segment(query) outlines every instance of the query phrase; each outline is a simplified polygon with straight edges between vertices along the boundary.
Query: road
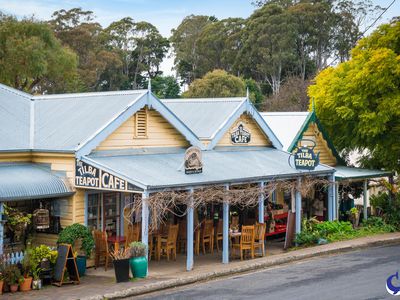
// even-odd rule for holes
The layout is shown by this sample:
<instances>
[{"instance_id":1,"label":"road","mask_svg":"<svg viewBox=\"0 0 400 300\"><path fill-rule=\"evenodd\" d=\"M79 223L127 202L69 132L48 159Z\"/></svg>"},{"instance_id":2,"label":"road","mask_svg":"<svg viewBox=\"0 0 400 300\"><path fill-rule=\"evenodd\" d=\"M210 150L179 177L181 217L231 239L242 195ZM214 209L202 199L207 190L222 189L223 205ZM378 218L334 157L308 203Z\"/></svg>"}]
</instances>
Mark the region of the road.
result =
<instances>
[{"instance_id":1,"label":"road","mask_svg":"<svg viewBox=\"0 0 400 300\"><path fill-rule=\"evenodd\" d=\"M360 250L343 254L321 257L255 272L193 285L146 295L137 299L161 299L166 300L179 299L199 299L203 300L214 299L277 299L281 300L290 299L319 299L333 299L337 300L348 299L366 299L370 300L385 299L396 299L396 297L388 294L385 287L386 279L400 269L400 246L394 246L378 247ZM400 282L393 281L397 286Z\"/></svg>"}]
</instances>

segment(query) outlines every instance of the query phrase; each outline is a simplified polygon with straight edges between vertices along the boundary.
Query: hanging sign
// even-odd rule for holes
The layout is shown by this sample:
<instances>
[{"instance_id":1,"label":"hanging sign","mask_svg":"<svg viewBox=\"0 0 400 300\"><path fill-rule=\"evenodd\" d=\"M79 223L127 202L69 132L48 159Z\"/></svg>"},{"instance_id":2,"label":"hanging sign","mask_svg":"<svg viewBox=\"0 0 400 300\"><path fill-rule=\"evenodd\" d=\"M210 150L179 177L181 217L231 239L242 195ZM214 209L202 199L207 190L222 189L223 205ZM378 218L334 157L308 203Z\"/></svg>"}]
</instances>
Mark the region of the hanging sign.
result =
<instances>
[{"instance_id":1,"label":"hanging sign","mask_svg":"<svg viewBox=\"0 0 400 300\"><path fill-rule=\"evenodd\" d=\"M313 143L313 146L303 146L297 147L297 148L293 154L294 158L294 164L296 169L307 170L313 170L318 166L319 162L319 153L315 154L314 150L315 146L316 145L314 141L310 140L304 140L302 141L307 141Z\"/></svg>"},{"instance_id":2,"label":"hanging sign","mask_svg":"<svg viewBox=\"0 0 400 300\"><path fill-rule=\"evenodd\" d=\"M75 186L82 187L86 187L96 189L110 190L121 191L140 191L140 189L132 184L121 178L111 174L106 171L90 165L85 162L76 159L75 178Z\"/></svg>"},{"instance_id":3,"label":"hanging sign","mask_svg":"<svg viewBox=\"0 0 400 300\"><path fill-rule=\"evenodd\" d=\"M197 146L193 146L189 148L188 148L185 153L185 159L184 163L185 169L185 174L195 174L202 173L202 169L203 165L202 160L202 154L200 148L196 147Z\"/></svg>"},{"instance_id":4,"label":"hanging sign","mask_svg":"<svg viewBox=\"0 0 400 300\"><path fill-rule=\"evenodd\" d=\"M250 143L251 139L251 135L250 131L245 128L243 123L241 122L239 122L237 127L231 133L231 142L234 144L246 144Z\"/></svg>"}]
</instances>

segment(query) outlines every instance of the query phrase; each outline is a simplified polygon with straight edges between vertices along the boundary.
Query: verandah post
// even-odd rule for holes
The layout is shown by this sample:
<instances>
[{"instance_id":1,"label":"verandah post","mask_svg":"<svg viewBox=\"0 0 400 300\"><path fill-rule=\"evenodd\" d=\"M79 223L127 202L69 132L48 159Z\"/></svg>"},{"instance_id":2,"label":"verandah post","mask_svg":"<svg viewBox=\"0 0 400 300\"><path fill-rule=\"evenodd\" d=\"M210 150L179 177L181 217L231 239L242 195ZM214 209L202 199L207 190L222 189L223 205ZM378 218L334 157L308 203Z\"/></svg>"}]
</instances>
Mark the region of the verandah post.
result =
<instances>
[{"instance_id":1,"label":"verandah post","mask_svg":"<svg viewBox=\"0 0 400 300\"><path fill-rule=\"evenodd\" d=\"M368 219L368 209L367 205L368 193L368 180L366 179L363 184L363 216L364 220Z\"/></svg>"},{"instance_id":2,"label":"verandah post","mask_svg":"<svg viewBox=\"0 0 400 300\"><path fill-rule=\"evenodd\" d=\"M148 191L144 191L142 195L142 228L141 226L142 233L141 231L142 237L142 243L144 243L148 248L149 242L148 238L149 224L149 214L148 199L149 195ZM148 257L148 250L147 253L146 257Z\"/></svg>"},{"instance_id":3,"label":"verandah post","mask_svg":"<svg viewBox=\"0 0 400 300\"><path fill-rule=\"evenodd\" d=\"M302 199L300 191L301 185L301 177L298 177L297 180L295 195L295 213L296 211L295 220L296 221L295 224L296 234L301 232L301 225Z\"/></svg>"},{"instance_id":4,"label":"verandah post","mask_svg":"<svg viewBox=\"0 0 400 300\"><path fill-rule=\"evenodd\" d=\"M259 183L260 191L258 202L259 207L258 208L258 214L259 218L258 222L260 223L264 223L264 186L265 186L264 182L261 182Z\"/></svg>"},{"instance_id":5,"label":"verandah post","mask_svg":"<svg viewBox=\"0 0 400 300\"><path fill-rule=\"evenodd\" d=\"M194 259L193 260L194 255L193 250L194 225L194 218L193 197L193 188L191 188L190 191L190 196L188 204L187 217L187 255L186 270L189 271L193 269Z\"/></svg>"},{"instance_id":6,"label":"verandah post","mask_svg":"<svg viewBox=\"0 0 400 300\"><path fill-rule=\"evenodd\" d=\"M335 209L336 211L335 204L335 177L333 173L330 177L329 175L329 181L330 183L328 189L328 219L329 221L333 221L335 218Z\"/></svg>"},{"instance_id":7,"label":"verandah post","mask_svg":"<svg viewBox=\"0 0 400 300\"><path fill-rule=\"evenodd\" d=\"M223 207L223 244L222 263L229 263L229 203L226 198L225 200L224 198ZM229 191L229 185L225 185L225 190Z\"/></svg>"}]
</instances>

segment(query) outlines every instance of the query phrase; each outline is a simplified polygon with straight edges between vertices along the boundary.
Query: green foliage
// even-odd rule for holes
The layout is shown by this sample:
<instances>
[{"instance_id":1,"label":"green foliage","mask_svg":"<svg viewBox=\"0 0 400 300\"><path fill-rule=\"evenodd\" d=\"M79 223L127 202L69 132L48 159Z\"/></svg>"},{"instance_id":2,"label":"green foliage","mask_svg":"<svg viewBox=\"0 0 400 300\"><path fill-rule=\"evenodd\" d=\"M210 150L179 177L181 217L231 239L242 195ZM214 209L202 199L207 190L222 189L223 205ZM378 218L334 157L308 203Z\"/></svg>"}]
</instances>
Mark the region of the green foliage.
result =
<instances>
[{"instance_id":1,"label":"green foliage","mask_svg":"<svg viewBox=\"0 0 400 300\"><path fill-rule=\"evenodd\" d=\"M151 86L152 92L156 94L155 95L161 99L168 99L179 98L180 91L180 87L176 80L173 76L157 76L151 80Z\"/></svg>"},{"instance_id":2,"label":"green foliage","mask_svg":"<svg viewBox=\"0 0 400 300\"><path fill-rule=\"evenodd\" d=\"M371 217L370 219L364 222L360 228L354 229L350 222L337 221L331 221L319 222L313 218L308 220L304 219L302 222L302 229L301 233L297 234L295 240L296 244L306 246L318 244L321 239L324 239L330 242L349 239L379 233L391 232L395 231L395 227L384 222L383 218Z\"/></svg>"},{"instance_id":3,"label":"green foliage","mask_svg":"<svg viewBox=\"0 0 400 300\"><path fill-rule=\"evenodd\" d=\"M30 260L32 271L32 272L37 270L40 263L44 260L49 260L51 264L55 264L57 258L58 252L45 245L41 245L32 249L30 255Z\"/></svg>"},{"instance_id":4,"label":"green foliage","mask_svg":"<svg viewBox=\"0 0 400 300\"><path fill-rule=\"evenodd\" d=\"M18 284L21 278L23 278L21 275L21 273L17 265L9 265L4 268L4 274L3 272L4 278L4 280L6 284L11 285Z\"/></svg>"},{"instance_id":5,"label":"green foliage","mask_svg":"<svg viewBox=\"0 0 400 300\"><path fill-rule=\"evenodd\" d=\"M48 24L31 19L24 19L20 21L13 17L2 15L0 19L0 81L5 84L30 93L70 91L76 87L77 69L77 57L70 49L62 46L60 42L56 39L52 30Z\"/></svg>"},{"instance_id":6,"label":"green foliage","mask_svg":"<svg viewBox=\"0 0 400 300\"><path fill-rule=\"evenodd\" d=\"M378 195L372 195L370 199L371 205L377 209L382 218L386 223L391 225L400 230L400 193L394 193L392 199L389 194L385 192L385 193L380 192Z\"/></svg>"},{"instance_id":7,"label":"green foliage","mask_svg":"<svg viewBox=\"0 0 400 300\"><path fill-rule=\"evenodd\" d=\"M240 78L229 74L225 71L221 70L215 70L207 74L201 79L197 79L189 86L189 90L183 93L182 97L186 98L215 97L226 97L245 96L246 92L245 89L245 85L244 81Z\"/></svg>"},{"instance_id":8,"label":"green foliage","mask_svg":"<svg viewBox=\"0 0 400 300\"><path fill-rule=\"evenodd\" d=\"M89 229L83 225L78 223L76 223L66 227L60 232L59 237L57 241L58 244L63 243L74 245L76 240L81 239L82 243L81 250L85 252L86 256L89 257L94 247L94 240L92 235Z\"/></svg>"},{"instance_id":9,"label":"green foliage","mask_svg":"<svg viewBox=\"0 0 400 300\"><path fill-rule=\"evenodd\" d=\"M17 209L4 205L4 213L7 217L7 224L13 228L15 230L19 230L23 229L28 225L31 223L32 216L31 214L27 214L22 212Z\"/></svg>"},{"instance_id":10,"label":"green foliage","mask_svg":"<svg viewBox=\"0 0 400 300\"><path fill-rule=\"evenodd\" d=\"M141 257L146 256L147 248L146 244L145 244L141 242L131 242L129 246L130 253L130 257Z\"/></svg>"},{"instance_id":11,"label":"green foliage","mask_svg":"<svg viewBox=\"0 0 400 300\"><path fill-rule=\"evenodd\" d=\"M353 49L351 60L340 64L336 67L326 69L319 74L316 79L316 84L309 87L309 95L315 99L316 113L331 137L338 150L359 150L368 149L363 161L365 167L385 168L389 170L400 170L398 159L400 155L400 146L398 138L400 134L400 75L400 21L393 21L392 23L382 25L369 36L359 41L358 45Z\"/></svg>"}]
</instances>

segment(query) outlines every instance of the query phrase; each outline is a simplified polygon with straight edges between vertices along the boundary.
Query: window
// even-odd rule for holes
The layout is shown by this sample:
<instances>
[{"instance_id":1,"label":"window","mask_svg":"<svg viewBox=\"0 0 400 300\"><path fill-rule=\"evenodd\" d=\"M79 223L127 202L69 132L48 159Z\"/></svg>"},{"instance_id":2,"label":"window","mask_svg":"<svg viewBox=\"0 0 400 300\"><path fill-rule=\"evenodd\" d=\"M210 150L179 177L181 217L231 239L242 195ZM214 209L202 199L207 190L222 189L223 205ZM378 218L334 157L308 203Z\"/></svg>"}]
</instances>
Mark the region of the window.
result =
<instances>
[{"instance_id":1,"label":"window","mask_svg":"<svg viewBox=\"0 0 400 300\"><path fill-rule=\"evenodd\" d=\"M135 116L135 137L138 138L147 138L147 109L145 108L143 108L137 112Z\"/></svg>"}]
</instances>

